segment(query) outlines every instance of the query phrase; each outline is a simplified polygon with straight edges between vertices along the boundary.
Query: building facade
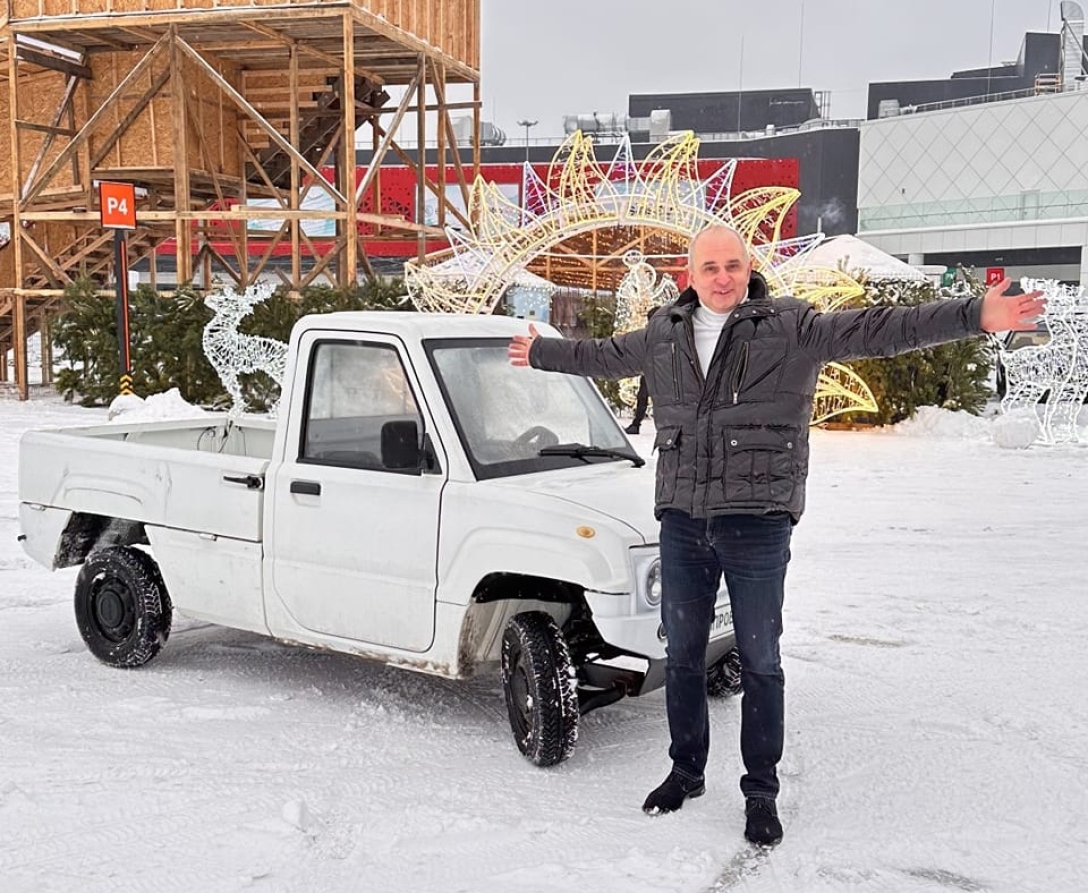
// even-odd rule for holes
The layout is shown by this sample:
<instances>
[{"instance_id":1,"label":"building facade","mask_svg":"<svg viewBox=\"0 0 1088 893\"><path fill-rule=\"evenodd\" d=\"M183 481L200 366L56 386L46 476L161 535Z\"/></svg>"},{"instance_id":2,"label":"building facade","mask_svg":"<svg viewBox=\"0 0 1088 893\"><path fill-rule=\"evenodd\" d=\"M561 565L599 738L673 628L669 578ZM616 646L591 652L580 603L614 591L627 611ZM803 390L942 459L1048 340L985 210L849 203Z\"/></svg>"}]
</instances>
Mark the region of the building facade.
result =
<instances>
[{"instance_id":1,"label":"building facade","mask_svg":"<svg viewBox=\"0 0 1088 893\"><path fill-rule=\"evenodd\" d=\"M990 271L988 277L1032 275L1088 285L1088 110L1088 90L1076 89L1058 93L1043 93L965 107L942 108L868 121L861 126L858 190L859 235L872 244L916 264L963 264Z\"/></svg>"}]
</instances>

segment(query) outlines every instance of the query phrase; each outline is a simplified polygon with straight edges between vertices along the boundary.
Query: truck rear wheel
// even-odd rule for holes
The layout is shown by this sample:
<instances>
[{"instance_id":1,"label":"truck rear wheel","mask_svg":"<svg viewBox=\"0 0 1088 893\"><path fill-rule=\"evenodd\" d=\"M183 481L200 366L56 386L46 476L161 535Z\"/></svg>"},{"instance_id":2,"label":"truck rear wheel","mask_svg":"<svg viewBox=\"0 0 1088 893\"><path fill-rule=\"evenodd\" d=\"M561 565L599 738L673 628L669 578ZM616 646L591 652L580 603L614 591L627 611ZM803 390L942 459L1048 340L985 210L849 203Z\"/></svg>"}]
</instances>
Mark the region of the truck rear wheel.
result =
<instances>
[{"instance_id":1,"label":"truck rear wheel","mask_svg":"<svg viewBox=\"0 0 1088 893\"><path fill-rule=\"evenodd\" d=\"M741 690L741 666L739 654L736 648L732 648L717 662L710 667L707 672L707 692L709 696L723 698L738 694Z\"/></svg>"},{"instance_id":2,"label":"truck rear wheel","mask_svg":"<svg viewBox=\"0 0 1088 893\"><path fill-rule=\"evenodd\" d=\"M561 631L551 616L543 612L526 612L511 617L504 632L502 643L502 682L511 726L517 746L523 755L536 765L544 767L557 764L570 757L576 740L579 711L574 671L568 647Z\"/></svg>"},{"instance_id":3,"label":"truck rear wheel","mask_svg":"<svg viewBox=\"0 0 1088 893\"><path fill-rule=\"evenodd\" d=\"M102 662L115 667L132 668L145 664L157 655L168 639L172 617L172 605L157 565L151 557L140 550L119 545L93 552L82 566L75 585L75 615L80 634L91 653Z\"/></svg>"}]
</instances>

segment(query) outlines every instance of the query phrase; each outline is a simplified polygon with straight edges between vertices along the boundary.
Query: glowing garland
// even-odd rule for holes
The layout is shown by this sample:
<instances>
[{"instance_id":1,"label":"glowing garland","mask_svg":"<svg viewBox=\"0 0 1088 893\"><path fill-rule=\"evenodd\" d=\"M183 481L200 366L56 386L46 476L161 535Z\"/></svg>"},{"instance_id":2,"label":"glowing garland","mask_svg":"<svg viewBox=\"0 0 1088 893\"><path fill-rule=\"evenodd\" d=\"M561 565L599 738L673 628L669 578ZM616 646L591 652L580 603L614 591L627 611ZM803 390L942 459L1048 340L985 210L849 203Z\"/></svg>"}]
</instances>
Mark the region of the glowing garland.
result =
<instances>
[{"instance_id":1,"label":"glowing garland","mask_svg":"<svg viewBox=\"0 0 1088 893\"><path fill-rule=\"evenodd\" d=\"M1042 319L1049 334L1049 341L1008 352L1000 341L995 341L1005 370L1007 387L1000 406L1004 413L1030 409L1034 414L1038 402L1045 396L1038 440L1046 444L1081 442L1077 419L1088 393L1088 298L1082 286L1066 286L1054 280L1025 279L1020 282L1024 291L1042 290L1048 300Z\"/></svg>"},{"instance_id":2,"label":"glowing garland","mask_svg":"<svg viewBox=\"0 0 1088 893\"><path fill-rule=\"evenodd\" d=\"M527 274L529 264L563 242L594 231L615 228L648 227L686 241L704 227L723 224L736 229L749 247L755 268L766 277L772 295L790 294L809 301L822 310L831 310L865 293L862 286L840 270L807 267L804 257L823 240L822 234L782 241L781 226L800 193L788 187L761 187L733 196L731 188L737 162L729 159L703 181L696 170L700 142L691 132L671 136L653 148L644 161L635 160L628 138L622 140L607 168L598 163L591 138L577 131L558 149L544 180L528 164L524 165L520 207L505 197L497 185L477 177L470 194L469 217L475 224L470 232L447 228L451 249L405 264L405 282L416 305L422 311L491 313L506 290ZM873 412L878 408L869 387L846 366L831 363L820 375L812 423L850 411Z\"/></svg>"},{"instance_id":3,"label":"glowing garland","mask_svg":"<svg viewBox=\"0 0 1088 893\"><path fill-rule=\"evenodd\" d=\"M268 299L271 294L271 285L259 283L248 286L241 295L229 287L218 293L209 294L205 299L205 304L216 313L203 330L202 345L206 356L233 400L228 415L233 419L243 413L246 408L239 375L260 372L267 374L278 386L282 387L288 348L287 344L270 338L245 334L238 331L239 324L256 305ZM275 413L275 404L270 410L270 415Z\"/></svg>"}]
</instances>

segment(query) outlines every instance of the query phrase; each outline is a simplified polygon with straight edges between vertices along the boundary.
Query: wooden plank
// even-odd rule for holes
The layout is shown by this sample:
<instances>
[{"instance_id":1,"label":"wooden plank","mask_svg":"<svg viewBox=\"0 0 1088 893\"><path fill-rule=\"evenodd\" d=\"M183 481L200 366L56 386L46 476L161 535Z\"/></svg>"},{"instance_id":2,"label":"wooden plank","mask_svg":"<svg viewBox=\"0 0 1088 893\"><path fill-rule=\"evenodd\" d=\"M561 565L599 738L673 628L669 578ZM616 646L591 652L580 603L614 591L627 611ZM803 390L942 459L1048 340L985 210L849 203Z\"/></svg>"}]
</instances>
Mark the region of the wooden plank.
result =
<instances>
[{"instance_id":1,"label":"wooden plank","mask_svg":"<svg viewBox=\"0 0 1088 893\"><path fill-rule=\"evenodd\" d=\"M300 226L297 218L290 222L291 246L292 282L298 282L300 275ZM294 211L300 208L300 172L296 157L291 157L289 205ZM290 49L289 75L290 93L291 97L297 97L299 90L298 47L293 44ZM299 148L299 117L297 104L292 103L289 121L289 133L291 146Z\"/></svg>"},{"instance_id":2,"label":"wooden plank","mask_svg":"<svg viewBox=\"0 0 1088 893\"><path fill-rule=\"evenodd\" d=\"M23 400L28 398L28 375L26 357L25 330L25 306L17 292L14 296L13 323L14 376L19 398ZM12 184L18 184L21 179L21 162L20 137L16 122L19 116L18 85L18 61L14 53L8 53L10 151L13 175ZM14 195L10 228L14 265L14 280L21 286L24 279L22 248L22 234L24 230L20 213L21 203L18 197ZM20 311L24 315L20 321Z\"/></svg>"},{"instance_id":3,"label":"wooden plank","mask_svg":"<svg viewBox=\"0 0 1088 893\"><path fill-rule=\"evenodd\" d=\"M168 35L164 35L163 39L154 45L149 51L126 75L94 113L90 117L73 139L31 186L25 193L24 199L28 204L48 184L64 164L68 162L82 144L94 131L98 124L112 109L113 105L154 61L165 51L169 44Z\"/></svg>"},{"instance_id":4,"label":"wooden plank","mask_svg":"<svg viewBox=\"0 0 1088 893\"><path fill-rule=\"evenodd\" d=\"M343 180L341 187L343 194L353 196L353 200L346 203L347 218L344 222L342 264L340 275L341 285L354 287L358 274L358 228L357 223L358 201L355 197L356 162L355 157L355 140L357 128L356 115L356 66L354 42L355 21L351 15L344 15L342 20L344 49L344 69L341 95L341 107L343 118L341 141L342 150L340 164Z\"/></svg>"},{"instance_id":5,"label":"wooden plank","mask_svg":"<svg viewBox=\"0 0 1088 893\"><path fill-rule=\"evenodd\" d=\"M187 85L184 74L182 50L176 26L171 25L167 34L170 50L169 68L173 92L172 111L173 150L176 170L174 181L174 205L177 216L175 224L176 254L177 282L190 282L193 276L192 257L192 230L182 215L190 211L190 185L186 105L182 98Z\"/></svg>"},{"instance_id":6,"label":"wooden plank","mask_svg":"<svg viewBox=\"0 0 1088 893\"><path fill-rule=\"evenodd\" d=\"M16 53L21 60L68 75L90 80L93 76L91 69L87 66L53 54L36 50L21 44L17 46Z\"/></svg>"},{"instance_id":7,"label":"wooden plank","mask_svg":"<svg viewBox=\"0 0 1088 893\"><path fill-rule=\"evenodd\" d=\"M133 106L125 116L118 121L113 131L104 141L90 161L91 169L97 168L121 138L132 123L157 94L171 77L171 71L168 65L158 76L154 78L149 88L138 98ZM152 140L153 147L158 141Z\"/></svg>"},{"instance_id":8,"label":"wooden plank","mask_svg":"<svg viewBox=\"0 0 1088 893\"><path fill-rule=\"evenodd\" d=\"M281 150L296 158L300 166L311 176L316 178L333 199L346 204L346 200L333 185L327 182L321 173L317 170L270 124L260 114L255 108L199 54L179 36L175 43L185 54L192 58L211 80L244 112L260 125L262 129Z\"/></svg>"},{"instance_id":9,"label":"wooden plank","mask_svg":"<svg viewBox=\"0 0 1088 893\"><path fill-rule=\"evenodd\" d=\"M417 72L417 76L411 83L405 93L390 125L378 148L374 153L367 167L367 172L355 191L355 202L357 205L380 170L382 161L393 140L393 135L396 131L406 112L407 107L419 85L419 77Z\"/></svg>"}]
</instances>

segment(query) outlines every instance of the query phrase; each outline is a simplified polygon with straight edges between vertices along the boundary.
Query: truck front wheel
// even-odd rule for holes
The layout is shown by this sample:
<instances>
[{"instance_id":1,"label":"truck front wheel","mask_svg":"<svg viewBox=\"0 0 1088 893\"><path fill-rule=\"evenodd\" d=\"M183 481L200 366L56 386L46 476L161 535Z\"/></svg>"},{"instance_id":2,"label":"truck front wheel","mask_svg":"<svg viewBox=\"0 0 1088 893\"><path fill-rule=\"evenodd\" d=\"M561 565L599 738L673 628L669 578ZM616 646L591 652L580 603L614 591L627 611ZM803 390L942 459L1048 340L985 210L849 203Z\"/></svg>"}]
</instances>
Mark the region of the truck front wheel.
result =
<instances>
[{"instance_id":1,"label":"truck front wheel","mask_svg":"<svg viewBox=\"0 0 1088 893\"><path fill-rule=\"evenodd\" d=\"M516 744L524 756L536 765L544 767L557 764L570 757L576 740L579 712L575 677L568 647L561 631L551 616L543 612L526 612L511 617L504 632L502 643L502 680L508 713Z\"/></svg>"},{"instance_id":2,"label":"truck front wheel","mask_svg":"<svg viewBox=\"0 0 1088 893\"><path fill-rule=\"evenodd\" d=\"M741 664L739 654L736 648L732 648L717 662L710 667L707 672L707 687L708 695L721 698L728 697L738 694L741 690Z\"/></svg>"},{"instance_id":3,"label":"truck front wheel","mask_svg":"<svg viewBox=\"0 0 1088 893\"><path fill-rule=\"evenodd\" d=\"M115 667L132 668L146 663L156 656L168 639L172 617L172 605L156 564L150 556L139 550L124 545L95 551L87 558L77 578L75 589L75 615L80 634L91 653L102 662Z\"/></svg>"}]
</instances>

